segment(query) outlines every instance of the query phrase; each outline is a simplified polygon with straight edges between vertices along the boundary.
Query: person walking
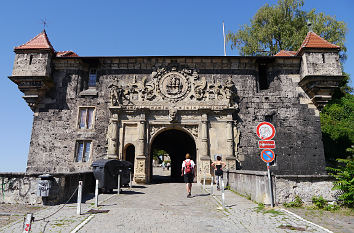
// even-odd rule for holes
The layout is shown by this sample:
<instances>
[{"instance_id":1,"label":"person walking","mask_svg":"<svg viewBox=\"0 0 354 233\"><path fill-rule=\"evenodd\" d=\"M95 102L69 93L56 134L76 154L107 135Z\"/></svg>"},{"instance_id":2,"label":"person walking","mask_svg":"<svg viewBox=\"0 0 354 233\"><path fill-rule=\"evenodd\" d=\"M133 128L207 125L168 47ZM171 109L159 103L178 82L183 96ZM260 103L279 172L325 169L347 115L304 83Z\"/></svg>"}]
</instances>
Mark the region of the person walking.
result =
<instances>
[{"instance_id":1,"label":"person walking","mask_svg":"<svg viewBox=\"0 0 354 233\"><path fill-rule=\"evenodd\" d=\"M187 193L187 198L191 198L192 197L191 193L192 185L195 175L195 170L196 166L193 160L191 160L191 157L189 153L187 153L185 157L186 159L183 161L182 166L181 173L182 171L182 176L184 177L184 181L186 184L186 188L188 195Z\"/></svg>"},{"instance_id":2,"label":"person walking","mask_svg":"<svg viewBox=\"0 0 354 233\"><path fill-rule=\"evenodd\" d=\"M218 155L217 156L217 160L212 163L211 165L214 169L214 173L216 177L217 185L217 190L220 190L220 179L223 179L223 169L226 165L226 163L221 161L222 159L222 157Z\"/></svg>"}]
</instances>

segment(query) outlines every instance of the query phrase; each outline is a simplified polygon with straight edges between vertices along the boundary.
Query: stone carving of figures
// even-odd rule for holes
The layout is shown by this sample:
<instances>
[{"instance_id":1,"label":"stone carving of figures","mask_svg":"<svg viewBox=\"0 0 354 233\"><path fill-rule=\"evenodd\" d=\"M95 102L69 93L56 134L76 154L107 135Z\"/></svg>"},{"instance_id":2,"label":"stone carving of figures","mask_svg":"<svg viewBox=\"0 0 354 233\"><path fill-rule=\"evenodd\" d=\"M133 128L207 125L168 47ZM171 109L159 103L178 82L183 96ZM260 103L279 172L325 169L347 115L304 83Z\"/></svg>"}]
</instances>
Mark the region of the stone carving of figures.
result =
<instances>
[{"instance_id":1,"label":"stone carving of figures","mask_svg":"<svg viewBox=\"0 0 354 233\"><path fill-rule=\"evenodd\" d=\"M203 77L202 76L201 81L195 82L195 86L194 89L195 95L197 100L202 100L204 97L205 93L205 89L207 85L207 82L205 77Z\"/></svg>"},{"instance_id":2,"label":"stone carving of figures","mask_svg":"<svg viewBox=\"0 0 354 233\"><path fill-rule=\"evenodd\" d=\"M230 75L225 83L224 90L225 98L229 100L229 107L231 107L235 106L236 89L234 83L231 78Z\"/></svg>"},{"instance_id":3,"label":"stone carving of figures","mask_svg":"<svg viewBox=\"0 0 354 233\"><path fill-rule=\"evenodd\" d=\"M110 101L112 106L119 106L123 103L123 99L124 93L123 89L119 87L116 85L110 85Z\"/></svg>"},{"instance_id":4,"label":"stone carving of figures","mask_svg":"<svg viewBox=\"0 0 354 233\"><path fill-rule=\"evenodd\" d=\"M169 118L170 122L172 122L176 120L177 110L176 108L172 107L169 109Z\"/></svg>"},{"instance_id":5,"label":"stone carving of figures","mask_svg":"<svg viewBox=\"0 0 354 233\"><path fill-rule=\"evenodd\" d=\"M155 83L153 81L147 82L147 77L144 76L143 78L140 86L140 90L142 94L142 99L153 100L156 95L155 92Z\"/></svg>"}]
</instances>

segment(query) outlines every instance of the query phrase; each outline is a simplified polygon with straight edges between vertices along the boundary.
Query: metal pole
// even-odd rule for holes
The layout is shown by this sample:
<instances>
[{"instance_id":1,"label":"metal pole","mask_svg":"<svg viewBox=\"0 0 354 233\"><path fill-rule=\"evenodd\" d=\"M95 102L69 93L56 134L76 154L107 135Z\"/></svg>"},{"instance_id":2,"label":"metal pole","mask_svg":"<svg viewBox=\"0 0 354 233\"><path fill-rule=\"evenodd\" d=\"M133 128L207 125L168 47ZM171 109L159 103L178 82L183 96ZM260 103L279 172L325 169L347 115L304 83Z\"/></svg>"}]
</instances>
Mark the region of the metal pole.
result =
<instances>
[{"instance_id":1,"label":"metal pole","mask_svg":"<svg viewBox=\"0 0 354 233\"><path fill-rule=\"evenodd\" d=\"M81 215L81 210L82 194L82 181L79 181L78 193L77 202L77 214L80 215Z\"/></svg>"},{"instance_id":2,"label":"metal pole","mask_svg":"<svg viewBox=\"0 0 354 233\"><path fill-rule=\"evenodd\" d=\"M221 183L222 193L222 206L224 210L225 208L225 200L224 187L224 183L223 179L221 179Z\"/></svg>"},{"instance_id":3,"label":"metal pole","mask_svg":"<svg viewBox=\"0 0 354 233\"><path fill-rule=\"evenodd\" d=\"M31 226L33 219L33 213L27 213L24 221L23 228L23 233L29 233L31 230Z\"/></svg>"},{"instance_id":4,"label":"metal pole","mask_svg":"<svg viewBox=\"0 0 354 233\"><path fill-rule=\"evenodd\" d=\"M271 177L269 163L267 163L268 180L269 185L269 189L271 201L271 207L274 207L273 193L272 186Z\"/></svg>"},{"instance_id":5,"label":"metal pole","mask_svg":"<svg viewBox=\"0 0 354 233\"><path fill-rule=\"evenodd\" d=\"M129 186L130 184L130 189L132 189L132 172L130 170L130 183Z\"/></svg>"},{"instance_id":6,"label":"metal pole","mask_svg":"<svg viewBox=\"0 0 354 233\"><path fill-rule=\"evenodd\" d=\"M96 179L95 194L95 206L97 209L98 205L98 191L99 181L100 180Z\"/></svg>"},{"instance_id":7,"label":"metal pole","mask_svg":"<svg viewBox=\"0 0 354 233\"><path fill-rule=\"evenodd\" d=\"M203 190L205 190L205 186L206 180L205 182L206 177L205 179L205 175L204 173L203 184Z\"/></svg>"},{"instance_id":8,"label":"metal pole","mask_svg":"<svg viewBox=\"0 0 354 233\"><path fill-rule=\"evenodd\" d=\"M212 175L211 180L211 187L210 194L213 195L213 188L214 178Z\"/></svg>"},{"instance_id":9,"label":"metal pole","mask_svg":"<svg viewBox=\"0 0 354 233\"><path fill-rule=\"evenodd\" d=\"M119 196L120 193L120 172L118 175L118 191L117 192Z\"/></svg>"}]
</instances>

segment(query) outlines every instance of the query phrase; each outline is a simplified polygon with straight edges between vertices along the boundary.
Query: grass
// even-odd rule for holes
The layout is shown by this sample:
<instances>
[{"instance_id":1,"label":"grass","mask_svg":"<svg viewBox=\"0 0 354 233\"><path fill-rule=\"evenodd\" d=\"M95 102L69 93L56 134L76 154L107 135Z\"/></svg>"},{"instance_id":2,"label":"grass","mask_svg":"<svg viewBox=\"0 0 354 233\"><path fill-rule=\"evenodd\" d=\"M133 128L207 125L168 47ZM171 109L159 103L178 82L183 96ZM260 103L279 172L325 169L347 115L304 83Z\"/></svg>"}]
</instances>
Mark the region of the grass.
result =
<instances>
[{"instance_id":1,"label":"grass","mask_svg":"<svg viewBox=\"0 0 354 233\"><path fill-rule=\"evenodd\" d=\"M270 214L274 215L271 217L274 217L278 215L283 215L285 214L272 208L266 208L264 204L262 203L258 203L258 206L255 208L257 213L261 213L260 212L264 214Z\"/></svg>"}]
</instances>

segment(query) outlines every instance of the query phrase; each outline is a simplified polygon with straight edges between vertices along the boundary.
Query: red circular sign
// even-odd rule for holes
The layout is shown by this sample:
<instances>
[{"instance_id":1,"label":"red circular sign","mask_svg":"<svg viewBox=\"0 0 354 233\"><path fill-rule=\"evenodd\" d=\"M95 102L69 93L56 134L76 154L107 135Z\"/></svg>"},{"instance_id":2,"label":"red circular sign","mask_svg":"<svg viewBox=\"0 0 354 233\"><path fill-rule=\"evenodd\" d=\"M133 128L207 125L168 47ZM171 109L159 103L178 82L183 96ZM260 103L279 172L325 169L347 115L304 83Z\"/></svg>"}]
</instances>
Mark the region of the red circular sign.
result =
<instances>
[{"instance_id":1,"label":"red circular sign","mask_svg":"<svg viewBox=\"0 0 354 233\"><path fill-rule=\"evenodd\" d=\"M257 130L256 132L258 137L263 140L270 140L275 136L275 132L276 134L275 128L271 123L267 122L262 122L257 126Z\"/></svg>"},{"instance_id":2,"label":"red circular sign","mask_svg":"<svg viewBox=\"0 0 354 233\"><path fill-rule=\"evenodd\" d=\"M261 156L261 157L263 161L268 163L272 162L275 158L275 155L273 151L269 149L264 149L263 151L262 149Z\"/></svg>"}]
</instances>

